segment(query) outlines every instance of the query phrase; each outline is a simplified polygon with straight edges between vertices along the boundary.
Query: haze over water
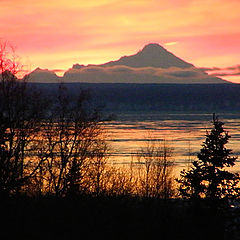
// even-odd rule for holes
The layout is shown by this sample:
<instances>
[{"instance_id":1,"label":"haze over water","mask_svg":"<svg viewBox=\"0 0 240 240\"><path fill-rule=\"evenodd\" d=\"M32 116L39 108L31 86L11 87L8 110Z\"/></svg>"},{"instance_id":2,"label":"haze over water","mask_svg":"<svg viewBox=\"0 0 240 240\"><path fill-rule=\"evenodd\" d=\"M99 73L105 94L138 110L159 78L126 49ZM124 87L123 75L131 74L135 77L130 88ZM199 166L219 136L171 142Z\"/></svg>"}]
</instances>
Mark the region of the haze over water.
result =
<instances>
[{"instance_id":1,"label":"haze over water","mask_svg":"<svg viewBox=\"0 0 240 240\"><path fill-rule=\"evenodd\" d=\"M140 148L145 146L150 137L155 140L166 140L173 149L173 155L172 159L175 161L176 173L179 174L179 171L188 166L189 162L197 158L197 154L200 150L205 139L206 131L210 131L212 127L212 114L187 114L139 113L124 113L118 115L118 120L107 124L106 127L109 133L109 142L111 149L111 156L109 161L115 164L129 164L132 159L132 155L136 153ZM224 122L224 126L231 136L229 143L225 146L233 150L233 155L238 156L240 153L240 114L218 114L220 120ZM235 166L230 170L235 171L240 171L240 162L238 159Z\"/></svg>"}]
</instances>

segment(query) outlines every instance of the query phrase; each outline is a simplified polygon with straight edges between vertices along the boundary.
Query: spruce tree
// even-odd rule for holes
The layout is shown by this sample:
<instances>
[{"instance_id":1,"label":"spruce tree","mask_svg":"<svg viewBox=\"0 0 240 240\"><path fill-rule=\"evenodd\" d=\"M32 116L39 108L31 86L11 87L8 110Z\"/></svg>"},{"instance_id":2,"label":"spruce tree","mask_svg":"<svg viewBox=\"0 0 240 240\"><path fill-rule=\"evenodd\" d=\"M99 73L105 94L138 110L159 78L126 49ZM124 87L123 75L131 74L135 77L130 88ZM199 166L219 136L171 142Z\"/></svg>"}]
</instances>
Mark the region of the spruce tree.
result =
<instances>
[{"instance_id":1,"label":"spruce tree","mask_svg":"<svg viewBox=\"0 0 240 240\"><path fill-rule=\"evenodd\" d=\"M239 175L236 173L232 173L226 170L226 168L234 166L236 161L237 157L232 156L232 150L226 148L225 146L228 142L230 136L227 131L225 131L223 127L224 123L218 120L218 118L213 115L213 127L211 131L206 133L206 140L203 142L201 152L197 154L198 160L194 161L190 170L183 170L181 173L181 178L177 180L180 185L179 190L181 195L186 198L194 198L192 199L206 198L211 200L224 199L235 198L239 197L240 191L239 185L240 179Z\"/></svg>"}]
</instances>

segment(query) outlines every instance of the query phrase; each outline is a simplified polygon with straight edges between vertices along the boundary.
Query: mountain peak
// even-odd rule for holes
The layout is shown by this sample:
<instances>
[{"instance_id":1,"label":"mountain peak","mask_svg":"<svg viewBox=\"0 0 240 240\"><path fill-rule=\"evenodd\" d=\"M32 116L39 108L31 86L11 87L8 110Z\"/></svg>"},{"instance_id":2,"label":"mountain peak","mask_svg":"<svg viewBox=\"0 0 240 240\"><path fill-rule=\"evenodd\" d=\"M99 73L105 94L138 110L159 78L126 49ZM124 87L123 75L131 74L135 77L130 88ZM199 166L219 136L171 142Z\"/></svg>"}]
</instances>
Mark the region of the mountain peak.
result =
<instances>
[{"instance_id":1,"label":"mountain peak","mask_svg":"<svg viewBox=\"0 0 240 240\"><path fill-rule=\"evenodd\" d=\"M193 67L193 65L184 61L173 54L167 50L157 43L151 43L146 45L145 45L143 49L141 50L136 54L128 56L121 57L120 59L116 61L112 61L101 65L99 66L110 66L123 65L131 67L139 68L140 67L151 67L168 68L172 67L185 68Z\"/></svg>"},{"instance_id":2,"label":"mountain peak","mask_svg":"<svg viewBox=\"0 0 240 240\"><path fill-rule=\"evenodd\" d=\"M151 43L146 45L145 45L141 51L139 52L148 52L159 51L163 51L161 50L167 51L167 50L157 43Z\"/></svg>"}]
</instances>

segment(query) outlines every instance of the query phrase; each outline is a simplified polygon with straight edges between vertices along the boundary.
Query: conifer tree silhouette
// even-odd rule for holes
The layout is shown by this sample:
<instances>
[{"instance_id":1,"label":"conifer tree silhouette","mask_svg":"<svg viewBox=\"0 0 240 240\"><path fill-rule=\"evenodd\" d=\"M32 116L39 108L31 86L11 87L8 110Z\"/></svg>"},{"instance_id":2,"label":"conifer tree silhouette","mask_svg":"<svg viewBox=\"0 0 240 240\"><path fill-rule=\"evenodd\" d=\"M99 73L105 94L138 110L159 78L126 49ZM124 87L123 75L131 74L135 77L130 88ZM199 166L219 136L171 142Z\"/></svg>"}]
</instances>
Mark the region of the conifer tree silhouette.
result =
<instances>
[{"instance_id":1,"label":"conifer tree silhouette","mask_svg":"<svg viewBox=\"0 0 240 240\"><path fill-rule=\"evenodd\" d=\"M224 123L218 120L214 113L213 116L213 127L211 131L206 133L206 140L203 142L201 152L197 154L198 160L194 161L192 165L193 165L189 171L183 170L181 173L181 178L177 180L180 184L179 190L181 195L186 198L191 198L195 199L206 198L211 200L236 198L239 197L240 191L239 185L240 179L238 174L227 171L226 168L234 166L237 159L237 157L232 156L232 150L225 147L229 140L230 136L227 131L225 131L223 127Z\"/></svg>"}]
</instances>

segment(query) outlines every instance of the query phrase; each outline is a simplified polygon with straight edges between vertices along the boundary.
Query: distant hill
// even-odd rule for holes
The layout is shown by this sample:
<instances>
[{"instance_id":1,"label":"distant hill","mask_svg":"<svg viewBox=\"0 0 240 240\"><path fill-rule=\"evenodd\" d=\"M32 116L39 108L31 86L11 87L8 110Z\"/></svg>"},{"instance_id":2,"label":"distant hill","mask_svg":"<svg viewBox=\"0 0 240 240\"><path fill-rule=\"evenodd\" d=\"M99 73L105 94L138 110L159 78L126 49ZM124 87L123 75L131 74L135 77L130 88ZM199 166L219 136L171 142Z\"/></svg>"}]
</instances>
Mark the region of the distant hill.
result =
<instances>
[{"instance_id":1,"label":"distant hill","mask_svg":"<svg viewBox=\"0 0 240 240\"><path fill-rule=\"evenodd\" d=\"M44 83L55 82L59 82L59 81L61 78L57 76L54 72L47 69L36 68L36 69L26 76L24 76L28 78L30 82L39 82Z\"/></svg>"},{"instance_id":2,"label":"distant hill","mask_svg":"<svg viewBox=\"0 0 240 240\"><path fill-rule=\"evenodd\" d=\"M89 83L123 83L154 84L205 84L228 83L228 82L220 78L210 76L205 72L197 68L192 64L186 62L173 54L158 44L152 43L145 46L142 50L135 54L130 56L125 56L116 61L112 61L104 64L96 65L88 65L86 66L78 64L74 64L70 69L65 72L63 77L58 77L53 71L45 70L38 68L28 75L31 82L50 83L61 81L68 83L74 82Z\"/></svg>"}]
</instances>

